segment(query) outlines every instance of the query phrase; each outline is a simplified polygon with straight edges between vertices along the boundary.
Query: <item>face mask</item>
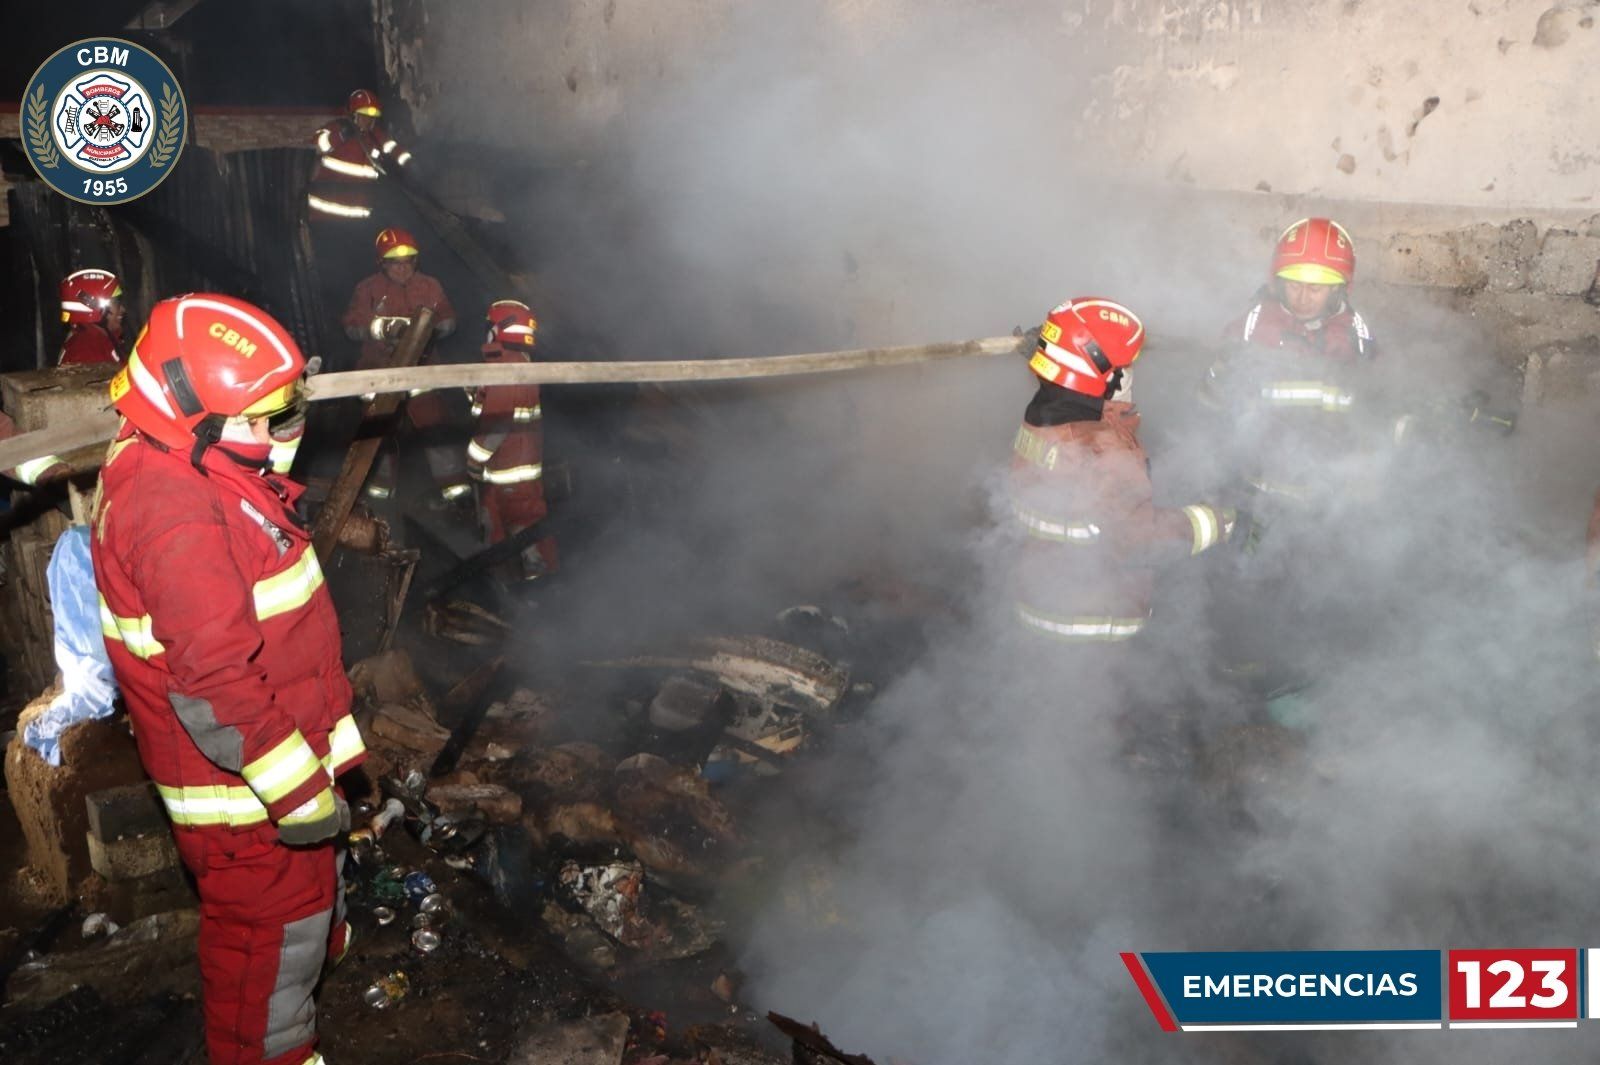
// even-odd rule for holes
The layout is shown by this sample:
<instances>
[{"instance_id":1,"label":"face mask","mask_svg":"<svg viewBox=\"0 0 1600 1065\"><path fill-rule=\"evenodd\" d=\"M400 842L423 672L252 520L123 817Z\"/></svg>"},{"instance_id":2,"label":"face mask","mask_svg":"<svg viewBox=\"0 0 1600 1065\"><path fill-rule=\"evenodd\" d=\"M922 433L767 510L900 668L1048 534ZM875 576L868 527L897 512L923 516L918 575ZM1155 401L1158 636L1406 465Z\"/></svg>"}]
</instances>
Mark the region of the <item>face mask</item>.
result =
<instances>
[{"instance_id":1,"label":"face mask","mask_svg":"<svg viewBox=\"0 0 1600 1065\"><path fill-rule=\"evenodd\" d=\"M272 440L270 451L271 468L274 473L285 475L289 472L304 436L305 424L305 408L302 402L269 419L269 434Z\"/></svg>"}]
</instances>

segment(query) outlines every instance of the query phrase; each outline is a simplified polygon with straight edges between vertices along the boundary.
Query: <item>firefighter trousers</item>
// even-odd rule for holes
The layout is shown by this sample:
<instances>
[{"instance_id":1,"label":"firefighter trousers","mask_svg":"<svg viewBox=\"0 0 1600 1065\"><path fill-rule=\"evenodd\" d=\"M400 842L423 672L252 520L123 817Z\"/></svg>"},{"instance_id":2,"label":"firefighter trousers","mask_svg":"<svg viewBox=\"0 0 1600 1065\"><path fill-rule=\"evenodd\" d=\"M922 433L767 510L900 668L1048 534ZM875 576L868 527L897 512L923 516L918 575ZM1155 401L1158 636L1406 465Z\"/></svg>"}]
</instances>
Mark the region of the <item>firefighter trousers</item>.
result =
<instances>
[{"instance_id":1,"label":"firefighter trousers","mask_svg":"<svg viewBox=\"0 0 1600 1065\"><path fill-rule=\"evenodd\" d=\"M313 993L328 959L341 957L349 939L338 875L342 858L332 841L308 847L288 847L278 840L274 826L264 825L245 833L233 832L224 827L179 828L174 833L180 855L195 879L200 899L199 960L202 977L206 1039L210 1065L319 1065Z\"/></svg>"}]
</instances>

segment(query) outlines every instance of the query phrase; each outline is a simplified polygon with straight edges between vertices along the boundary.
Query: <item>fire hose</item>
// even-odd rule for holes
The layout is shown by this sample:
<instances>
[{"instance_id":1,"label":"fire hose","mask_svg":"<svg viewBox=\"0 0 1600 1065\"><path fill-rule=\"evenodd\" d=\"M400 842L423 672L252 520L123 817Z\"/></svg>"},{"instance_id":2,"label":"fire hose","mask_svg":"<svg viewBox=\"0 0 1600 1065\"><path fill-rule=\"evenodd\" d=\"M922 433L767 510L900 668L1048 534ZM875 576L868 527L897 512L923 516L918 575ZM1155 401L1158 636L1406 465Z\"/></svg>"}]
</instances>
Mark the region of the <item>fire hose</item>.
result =
<instances>
[{"instance_id":1,"label":"fire hose","mask_svg":"<svg viewBox=\"0 0 1600 1065\"><path fill-rule=\"evenodd\" d=\"M778 356L694 360L442 364L320 374L307 380L306 395L313 402L367 395L515 384L563 385L568 384L697 382L742 380L858 370L971 357L1018 354L1029 341L1015 335L966 341ZM0 442L0 469L8 469L26 461L110 441L117 431L119 416L109 410L64 425L35 430Z\"/></svg>"}]
</instances>

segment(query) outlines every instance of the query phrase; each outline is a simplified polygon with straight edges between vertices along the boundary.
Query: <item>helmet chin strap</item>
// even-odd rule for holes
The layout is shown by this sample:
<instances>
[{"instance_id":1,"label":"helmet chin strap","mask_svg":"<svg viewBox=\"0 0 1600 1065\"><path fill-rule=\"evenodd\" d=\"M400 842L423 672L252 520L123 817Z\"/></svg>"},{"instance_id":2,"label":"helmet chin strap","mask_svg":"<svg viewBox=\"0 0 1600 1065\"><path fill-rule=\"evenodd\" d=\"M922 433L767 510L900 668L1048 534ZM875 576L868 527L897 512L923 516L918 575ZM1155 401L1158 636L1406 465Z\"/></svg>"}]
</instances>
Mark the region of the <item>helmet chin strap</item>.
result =
<instances>
[{"instance_id":1,"label":"helmet chin strap","mask_svg":"<svg viewBox=\"0 0 1600 1065\"><path fill-rule=\"evenodd\" d=\"M195 443L190 453L191 464L203 473L202 458L206 449L219 443L225 430L225 419L220 415L213 414L205 417L194 427Z\"/></svg>"}]
</instances>

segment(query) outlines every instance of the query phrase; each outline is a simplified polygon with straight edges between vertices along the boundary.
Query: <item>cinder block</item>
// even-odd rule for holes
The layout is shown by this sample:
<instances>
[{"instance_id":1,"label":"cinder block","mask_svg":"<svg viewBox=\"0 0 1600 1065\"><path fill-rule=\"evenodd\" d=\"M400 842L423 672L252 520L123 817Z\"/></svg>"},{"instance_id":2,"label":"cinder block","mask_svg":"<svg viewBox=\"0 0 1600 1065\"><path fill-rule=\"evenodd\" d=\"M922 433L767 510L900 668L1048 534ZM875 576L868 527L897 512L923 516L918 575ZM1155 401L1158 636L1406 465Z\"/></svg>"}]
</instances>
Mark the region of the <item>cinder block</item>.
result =
<instances>
[{"instance_id":1,"label":"cinder block","mask_svg":"<svg viewBox=\"0 0 1600 1065\"><path fill-rule=\"evenodd\" d=\"M1378 249L1378 273L1381 280L1393 284L1476 290L1487 282L1483 258L1471 246L1472 238L1460 230L1447 232L1396 234Z\"/></svg>"},{"instance_id":2,"label":"cinder block","mask_svg":"<svg viewBox=\"0 0 1600 1065\"><path fill-rule=\"evenodd\" d=\"M90 833L104 843L110 843L125 837L166 833L169 828L169 822L153 783L145 783L101 790L86 797Z\"/></svg>"},{"instance_id":3,"label":"cinder block","mask_svg":"<svg viewBox=\"0 0 1600 1065\"><path fill-rule=\"evenodd\" d=\"M136 880L178 867L180 860L170 832L164 830L159 834L129 837L109 843L103 842L92 833L87 834L88 847L91 867L108 881L117 882Z\"/></svg>"},{"instance_id":4,"label":"cinder block","mask_svg":"<svg viewBox=\"0 0 1600 1065\"><path fill-rule=\"evenodd\" d=\"M1597 263L1600 259L1600 236L1586 236L1565 230L1552 230L1547 233L1539 253L1532 266L1529 283L1533 290L1559 295L1578 295L1587 291L1595 279Z\"/></svg>"}]
</instances>

